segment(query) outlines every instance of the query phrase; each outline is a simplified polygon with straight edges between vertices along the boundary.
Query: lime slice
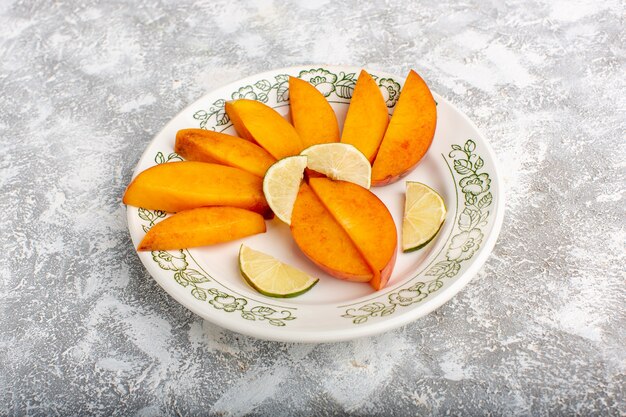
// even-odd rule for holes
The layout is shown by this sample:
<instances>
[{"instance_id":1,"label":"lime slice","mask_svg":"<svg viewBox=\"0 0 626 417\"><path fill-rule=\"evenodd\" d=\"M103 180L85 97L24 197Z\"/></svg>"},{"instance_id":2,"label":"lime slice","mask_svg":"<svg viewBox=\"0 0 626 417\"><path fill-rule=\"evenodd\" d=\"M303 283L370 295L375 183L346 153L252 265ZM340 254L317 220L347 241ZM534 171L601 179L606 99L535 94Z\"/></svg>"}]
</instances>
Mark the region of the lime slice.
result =
<instances>
[{"instance_id":1,"label":"lime slice","mask_svg":"<svg viewBox=\"0 0 626 417\"><path fill-rule=\"evenodd\" d=\"M293 208L299 189L307 163L307 156L290 156L282 159L273 164L266 172L263 183L263 191L268 204L277 217L285 223L290 224Z\"/></svg>"},{"instance_id":2,"label":"lime slice","mask_svg":"<svg viewBox=\"0 0 626 417\"><path fill-rule=\"evenodd\" d=\"M371 184L371 166L368 160L357 148L352 145L344 143L326 143L311 146L302 151L300 155L306 155L308 159L307 167L325 175L330 179L348 181L369 189Z\"/></svg>"},{"instance_id":3,"label":"lime slice","mask_svg":"<svg viewBox=\"0 0 626 417\"><path fill-rule=\"evenodd\" d=\"M286 298L298 296L311 289L319 280L295 268L281 262L269 255L254 250L244 245L240 245L239 260L240 270L242 275L248 284L262 294L272 297Z\"/></svg>"},{"instance_id":4,"label":"lime slice","mask_svg":"<svg viewBox=\"0 0 626 417\"><path fill-rule=\"evenodd\" d=\"M445 219L446 213L446 208L443 199L439 194L429 187L419 182L406 182L406 197L402 231L402 244L404 252L409 252L422 248L436 236L440 229Z\"/></svg>"}]
</instances>

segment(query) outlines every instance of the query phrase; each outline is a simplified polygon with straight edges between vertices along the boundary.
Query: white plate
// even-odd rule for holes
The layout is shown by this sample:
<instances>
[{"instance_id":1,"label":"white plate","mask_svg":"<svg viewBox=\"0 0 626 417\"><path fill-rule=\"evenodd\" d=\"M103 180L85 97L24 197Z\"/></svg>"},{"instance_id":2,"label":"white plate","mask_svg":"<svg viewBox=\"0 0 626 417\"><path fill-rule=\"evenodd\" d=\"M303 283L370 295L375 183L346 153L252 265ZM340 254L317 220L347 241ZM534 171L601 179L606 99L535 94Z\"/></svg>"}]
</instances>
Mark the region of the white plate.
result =
<instances>
[{"instance_id":1,"label":"white plate","mask_svg":"<svg viewBox=\"0 0 626 417\"><path fill-rule=\"evenodd\" d=\"M290 235L289 227L276 219L267 222L267 233L228 243L207 247L178 251L140 252L139 257L155 280L178 302L205 319L231 330L263 339L297 342L324 342L344 340L375 334L404 325L432 311L450 299L467 284L487 259L495 243L502 224L504 205L501 181L493 152L487 142L465 115L437 94L438 122L433 144L416 169L402 180L390 185L372 189L385 203L394 217L400 237L405 181L419 181L431 186L443 196L448 209L446 221L438 236L422 250L406 254L399 252L397 262L388 286L375 293L368 284L346 282L328 276L311 263L299 250ZM350 98L360 67L303 66L274 70L249 77L223 87L202 97L171 120L148 146L136 168L135 175L155 164L181 159L172 151L178 129L200 127L232 134L236 133L224 111L224 100L247 98L263 101L285 116L289 111L287 75L297 76L314 84L327 98L336 112L341 127L346 114ZM238 248L242 242L254 249L260 250L320 278L320 282L308 293L292 299L276 299L263 296L248 286L240 276L237 261ZM127 216L132 241L136 247L149 227L163 218L165 213L128 207ZM405 77L370 71L381 87L391 114Z\"/></svg>"}]
</instances>

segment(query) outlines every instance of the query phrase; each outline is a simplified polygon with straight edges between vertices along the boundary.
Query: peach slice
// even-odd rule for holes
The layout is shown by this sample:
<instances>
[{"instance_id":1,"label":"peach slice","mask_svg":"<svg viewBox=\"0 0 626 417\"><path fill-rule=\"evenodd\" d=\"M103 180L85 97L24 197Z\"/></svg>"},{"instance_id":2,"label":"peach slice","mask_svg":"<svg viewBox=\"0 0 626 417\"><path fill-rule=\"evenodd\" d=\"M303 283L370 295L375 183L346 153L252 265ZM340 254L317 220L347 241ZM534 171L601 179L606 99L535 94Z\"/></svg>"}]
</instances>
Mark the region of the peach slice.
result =
<instances>
[{"instance_id":1,"label":"peach slice","mask_svg":"<svg viewBox=\"0 0 626 417\"><path fill-rule=\"evenodd\" d=\"M266 227L263 217L258 213L234 207L202 207L180 212L158 223L151 228L144 237L138 247L138 251L168 250L210 245L235 240L243 237L266 232Z\"/></svg>"},{"instance_id":2,"label":"peach slice","mask_svg":"<svg viewBox=\"0 0 626 417\"><path fill-rule=\"evenodd\" d=\"M372 186L378 186L385 185L396 181L411 171L426 153L432 142L435 133L437 118L436 103L427 85L415 71L411 70L401 91L399 99L375 160L372 169Z\"/></svg>"},{"instance_id":3,"label":"peach slice","mask_svg":"<svg viewBox=\"0 0 626 417\"><path fill-rule=\"evenodd\" d=\"M289 77L289 93L291 114L292 122L302 141L305 148L316 144L334 142L338 142L340 136L338 122L334 111L321 92L308 82L294 77Z\"/></svg>"},{"instance_id":4,"label":"peach slice","mask_svg":"<svg viewBox=\"0 0 626 417\"><path fill-rule=\"evenodd\" d=\"M253 140L257 143L276 159L280 159L289 156L298 154L304 147L300 138L294 127L277 112L269 106L257 101L245 99L240 99L226 103L225 109L239 135L247 139Z\"/></svg>"},{"instance_id":5,"label":"peach slice","mask_svg":"<svg viewBox=\"0 0 626 417\"><path fill-rule=\"evenodd\" d=\"M335 181L325 178L309 178L310 187L326 208L345 231L371 269L374 275L370 283L374 289L379 290L385 286L392 272L396 259L397 233L394 221L387 208L381 200L368 190L353 183L342 181Z\"/></svg>"},{"instance_id":6,"label":"peach slice","mask_svg":"<svg viewBox=\"0 0 626 417\"><path fill-rule=\"evenodd\" d=\"M382 94L374 79L364 70L362 70L357 80L350 103L344 124L341 138L341 142L351 144L361 151L371 163L376 155L388 124L389 122L388 110Z\"/></svg>"},{"instance_id":7,"label":"peach slice","mask_svg":"<svg viewBox=\"0 0 626 417\"><path fill-rule=\"evenodd\" d=\"M221 164L242 169L260 177L264 176L267 169L277 160L264 149L247 140L234 136L202 129L185 129L178 131L174 151L186 159L192 161L215 163Z\"/></svg>"},{"instance_id":8,"label":"peach slice","mask_svg":"<svg viewBox=\"0 0 626 417\"><path fill-rule=\"evenodd\" d=\"M293 210L290 227L293 238L303 253L312 261L322 269L334 277L351 281L362 282L369 282L373 277L373 273L347 234L326 208L307 184L303 183L300 188Z\"/></svg>"},{"instance_id":9,"label":"peach slice","mask_svg":"<svg viewBox=\"0 0 626 417\"><path fill-rule=\"evenodd\" d=\"M131 183L128 187L123 198L125 204L149 209L173 212L208 206L232 206L254 211L267 216L271 216L271 212L263 194L262 185L262 179L255 175L237 168L216 164L200 162L185 161L166 163L154 166L140 173Z\"/></svg>"}]
</instances>

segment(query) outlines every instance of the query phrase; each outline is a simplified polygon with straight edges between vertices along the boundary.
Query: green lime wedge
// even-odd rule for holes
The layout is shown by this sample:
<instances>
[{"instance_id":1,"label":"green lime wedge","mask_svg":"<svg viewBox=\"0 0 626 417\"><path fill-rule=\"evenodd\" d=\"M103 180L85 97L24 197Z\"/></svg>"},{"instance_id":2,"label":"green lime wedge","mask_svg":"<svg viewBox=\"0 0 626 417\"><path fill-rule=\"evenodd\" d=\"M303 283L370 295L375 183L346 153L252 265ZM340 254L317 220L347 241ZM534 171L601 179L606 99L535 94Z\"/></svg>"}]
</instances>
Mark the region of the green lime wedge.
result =
<instances>
[{"instance_id":1,"label":"green lime wedge","mask_svg":"<svg viewBox=\"0 0 626 417\"><path fill-rule=\"evenodd\" d=\"M342 143L325 143L311 146L300 153L308 157L307 167L317 172L321 173L334 180L341 180L351 182L360 185L365 188L369 189L371 184L371 165L367 158L353 145Z\"/></svg>"},{"instance_id":2,"label":"green lime wedge","mask_svg":"<svg viewBox=\"0 0 626 417\"><path fill-rule=\"evenodd\" d=\"M268 204L277 217L285 223L290 224L294 204L297 196L307 163L307 156L291 156L281 159L268 168L264 177L263 186L263 191Z\"/></svg>"},{"instance_id":3,"label":"green lime wedge","mask_svg":"<svg viewBox=\"0 0 626 417\"><path fill-rule=\"evenodd\" d=\"M249 285L262 294L270 297L287 298L298 296L310 290L319 280L295 268L283 263L271 256L255 250L251 249L245 245L241 245L239 255L239 263L241 274Z\"/></svg>"},{"instance_id":4,"label":"green lime wedge","mask_svg":"<svg viewBox=\"0 0 626 417\"><path fill-rule=\"evenodd\" d=\"M441 228L446 216L446 209L443 198L435 191L431 188L419 182L406 182L406 193L405 208L402 231L402 244L404 253L420 249L430 242L437 234Z\"/></svg>"}]
</instances>

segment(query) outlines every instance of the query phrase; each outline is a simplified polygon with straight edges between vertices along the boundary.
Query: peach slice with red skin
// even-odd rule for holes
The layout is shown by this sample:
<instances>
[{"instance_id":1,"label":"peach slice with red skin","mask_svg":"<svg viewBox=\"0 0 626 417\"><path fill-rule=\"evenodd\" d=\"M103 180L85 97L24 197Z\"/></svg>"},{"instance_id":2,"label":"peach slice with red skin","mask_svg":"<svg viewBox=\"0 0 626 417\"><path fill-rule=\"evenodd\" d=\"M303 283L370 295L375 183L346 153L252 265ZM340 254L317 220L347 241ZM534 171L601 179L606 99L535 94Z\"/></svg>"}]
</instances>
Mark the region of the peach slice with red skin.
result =
<instances>
[{"instance_id":1,"label":"peach slice with red skin","mask_svg":"<svg viewBox=\"0 0 626 417\"><path fill-rule=\"evenodd\" d=\"M294 127L277 112L269 106L257 101L245 99L241 99L233 101L227 102L225 106L226 111L238 134L242 137L255 142L276 159L281 159L288 156L297 155L304 147L302 141Z\"/></svg>"},{"instance_id":2,"label":"peach slice with red skin","mask_svg":"<svg viewBox=\"0 0 626 417\"><path fill-rule=\"evenodd\" d=\"M174 151L187 160L201 162L216 163L242 169L262 178L267 170L277 160L265 150L252 142L238 137L202 129L185 129L177 131Z\"/></svg>"},{"instance_id":3,"label":"peach slice with red skin","mask_svg":"<svg viewBox=\"0 0 626 417\"><path fill-rule=\"evenodd\" d=\"M210 245L234 240L266 231L265 221L260 214L239 208L233 207L203 207L179 212L153 226L144 237L138 247L138 251L171 250Z\"/></svg>"},{"instance_id":4,"label":"peach slice with red skin","mask_svg":"<svg viewBox=\"0 0 626 417\"><path fill-rule=\"evenodd\" d=\"M306 81L293 77L289 77L289 93L291 116L293 124L300 137L305 148L317 144L333 142L338 142L340 137L338 122L334 111L322 93L318 91L315 87Z\"/></svg>"},{"instance_id":5,"label":"peach slice with red skin","mask_svg":"<svg viewBox=\"0 0 626 417\"><path fill-rule=\"evenodd\" d=\"M344 124L341 138L341 142L351 144L361 151L370 162L374 161L389 121L388 110L383 96L375 80L364 70L362 70L357 80L352 96Z\"/></svg>"},{"instance_id":6,"label":"peach slice with red skin","mask_svg":"<svg viewBox=\"0 0 626 417\"><path fill-rule=\"evenodd\" d=\"M155 210L174 212L209 206L226 206L237 207L257 212L267 217L272 215L263 193L262 186L262 179L255 175L237 168L202 162L185 161L160 164L147 169L139 174L128 187L123 198L124 204Z\"/></svg>"},{"instance_id":7,"label":"peach slice with red skin","mask_svg":"<svg viewBox=\"0 0 626 417\"><path fill-rule=\"evenodd\" d=\"M309 178L309 185L324 206L345 231L374 274L370 283L374 289L378 290L384 287L389 279L395 264L397 243L397 231L392 217L384 203L374 194L361 186L345 181L336 181L325 178Z\"/></svg>"},{"instance_id":8,"label":"peach slice with red skin","mask_svg":"<svg viewBox=\"0 0 626 417\"><path fill-rule=\"evenodd\" d=\"M426 153L430 146L434 137L437 120L437 110L435 101L428 87L424 81L415 71L411 70L402 89L392 117L381 144L372 168L372 186L381 186L394 182L410 172L419 162Z\"/></svg>"},{"instance_id":9,"label":"peach slice with red skin","mask_svg":"<svg viewBox=\"0 0 626 417\"><path fill-rule=\"evenodd\" d=\"M295 242L304 254L318 266L332 276L349 281L360 282L368 282L373 278L373 274L368 264L363 258L348 235L321 202L308 184L302 183L292 213L290 229Z\"/></svg>"}]
</instances>

